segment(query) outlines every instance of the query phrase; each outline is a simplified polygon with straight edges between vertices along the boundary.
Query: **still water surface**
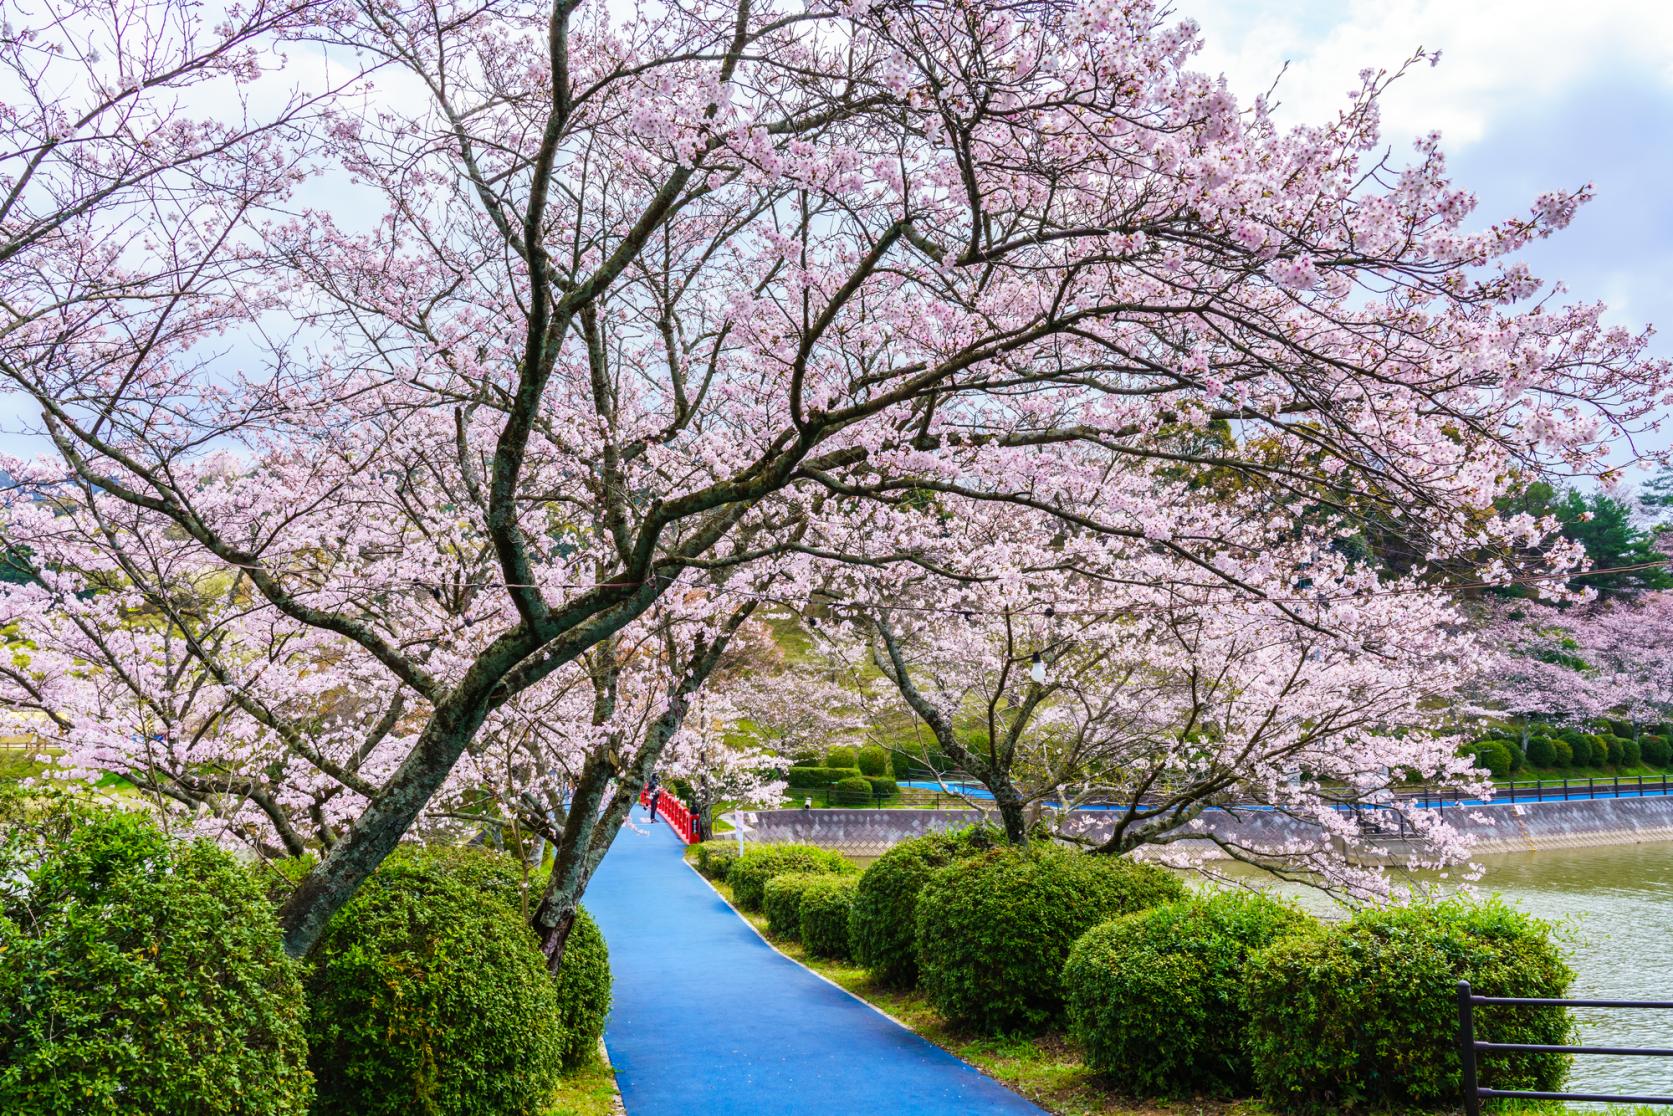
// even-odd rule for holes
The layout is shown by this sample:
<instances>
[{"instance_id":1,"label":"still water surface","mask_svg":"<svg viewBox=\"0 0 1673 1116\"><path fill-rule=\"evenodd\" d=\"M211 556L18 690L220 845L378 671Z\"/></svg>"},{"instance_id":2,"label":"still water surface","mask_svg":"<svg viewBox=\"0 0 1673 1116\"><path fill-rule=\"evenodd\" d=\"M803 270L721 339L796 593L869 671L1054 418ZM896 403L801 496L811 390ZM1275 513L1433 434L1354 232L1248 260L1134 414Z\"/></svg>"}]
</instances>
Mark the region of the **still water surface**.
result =
<instances>
[{"instance_id":1,"label":"still water surface","mask_svg":"<svg viewBox=\"0 0 1673 1116\"><path fill-rule=\"evenodd\" d=\"M1495 893L1532 914L1558 923L1576 978L1570 995L1580 998L1673 1000L1673 842L1482 856L1486 873L1476 886L1484 893ZM1576 1058L1568 1087L1577 1091L1673 1096L1673 1059L1584 1056ZM1578 1013L1583 1044L1673 1047L1673 1011L1600 1010ZM1321 914L1329 902L1302 888L1293 897Z\"/></svg>"}]
</instances>

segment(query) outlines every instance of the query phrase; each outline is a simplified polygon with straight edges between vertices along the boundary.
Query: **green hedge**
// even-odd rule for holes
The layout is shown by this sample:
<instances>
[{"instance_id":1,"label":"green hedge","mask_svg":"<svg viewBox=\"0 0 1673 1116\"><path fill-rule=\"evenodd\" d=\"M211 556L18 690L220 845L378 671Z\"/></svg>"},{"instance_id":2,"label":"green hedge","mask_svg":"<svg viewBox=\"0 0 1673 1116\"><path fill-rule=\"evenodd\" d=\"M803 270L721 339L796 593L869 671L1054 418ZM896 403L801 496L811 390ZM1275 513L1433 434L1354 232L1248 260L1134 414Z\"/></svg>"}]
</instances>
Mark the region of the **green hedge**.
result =
<instances>
[{"instance_id":1,"label":"green hedge","mask_svg":"<svg viewBox=\"0 0 1673 1116\"><path fill-rule=\"evenodd\" d=\"M853 874L822 874L814 877L801 893L800 913L801 917L800 933L802 944L814 956L847 959L850 955L849 926L853 899L860 878Z\"/></svg>"},{"instance_id":2,"label":"green hedge","mask_svg":"<svg viewBox=\"0 0 1673 1116\"><path fill-rule=\"evenodd\" d=\"M310 1061L316 1076L319 1114L473 1116L537 1111L551 1098L566 1048L559 983L551 979L533 933L495 888L481 886L481 877L452 873L449 858L397 850L330 922L312 957L314 966L306 981L310 1004Z\"/></svg>"},{"instance_id":3,"label":"green hedge","mask_svg":"<svg viewBox=\"0 0 1673 1116\"><path fill-rule=\"evenodd\" d=\"M788 785L795 789L818 789L847 778L863 778L858 769L853 767L808 766L788 768L786 777Z\"/></svg>"},{"instance_id":4,"label":"green hedge","mask_svg":"<svg viewBox=\"0 0 1673 1116\"><path fill-rule=\"evenodd\" d=\"M207 843L172 840L139 814L102 812L66 803L48 807L16 805L0 844L0 1110L9 1113L88 1113L305 1114L314 1091L306 1065L305 1006L297 967L283 953L279 928L261 887L232 856Z\"/></svg>"},{"instance_id":5,"label":"green hedge","mask_svg":"<svg viewBox=\"0 0 1673 1116\"><path fill-rule=\"evenodd\" d=\"M833 803L841 805L869 805L875 800L871 781L859 776L840 780L831 786L831 796Z\"/></svg>"},{"instance_id":6,"label":"green hedge","mask_svg":"<svg viewBox=\"0 0 1673 1116\"><path fill-rule=\"evenodd\" d=\"M826 766L834 768L857 768L857 754L854 748L846 746L838 746L828 749L826 755Z\"/></svg>"},{"instance_id":7,"label":"green hedge","mask_svg":"<svg viewBox=\"0 0 1673 1116\"><path fill-rule=\"evenodd\" d=\"M1553 740L1546 735L1530 735L1526 751L1528 761L1531 766L1545 768L1556 766L1557 762L1556 753Z\"/></svg>"},{"instance_id":8,"label":"green hedge","mask_svg":"<svg viewBox=\"0 0 1673 1116\"><path fill-rule=\"evenodd\" d=\"M1476 741L1473 750L1473 756L1476 767L1487 771L1495 777L1509 776L1513 769L1511 754L1503 742L1492 739Z\"/></svg>"},{"instance_id":9,"label":"green hedge","mask_svg":"<svg viewBox=\"0 0 1673 1116\"><path fill-rule=\"evenodd\" d=\"M740 908L747 911L757 911L762 907L766 882L774 876L791 872L831 872L854 873L858 868L839 853L810 845L780 844L753 846L733 863L728 873L727 882L732 886L734 899Z\"/></svg>"},{"instance_id":10,"label":"green hedge","mask_svg":"<svg viewBox=\"0 0 1673 1116\"><path fill-rule=\"evenodd\" d=\"M1071 946L1086 930L1104 920L1184 897L1184 888L1174 877L1153 865L1037 844L1026 849L1000 848L941 868L925 883L917 902L915 944L921 985L933 1005L952 1022L994 1032L1042 1028L1062 1014L1061 974Z\"/></svg>"},{"instance_id":11,"label":"green hedge","mask_svg":"<svg viewBox=\"0 0 1673 1116\"><path fill-rule=\"evenodd\" d=\"M890 756L887 750L879 746L873 745L860 748L856 757L856 765L863 775L870 777L890 776L892 781Z\"/></svg>"},{"instance_id":12,"label":"green hedge","mask_svg":"<svg viewBox=\"0 0 1673 1116\"><path fill-rule=\"evenodd\" d=\"M1667 767L1673 756L1673 749L1666 738L1657 734L1644 734L1640 738L1643 762L1656 767Z\"/></svg>"},{"instance_id":13,"label":"green hedge","mask_svg":"<svg viewBox=\"0 0 1673 1116\"><path fill-rule=\"evenodd\" d=\"M1137 1096L1172 1096L1192 1093L1245 1094L1252 1088L1252 1071L1245 1043L1246 1015L1241 997L1247 955L1313 922L1298 910L1254 893L1229 892L1173 903L1100 924L1081 937L1071 951L1062 976L1072 1035L1082 1044L1087 1066L1107 1076L1116 1087Z\"/></svg>"},{"instance_id":14,"label":"green hedge","mask_svg":"<svg viewBox=\"0 0 1673 1116\"><path fill-rule=\"evenodd\" d=\"M567 1072L596 1060L612 997L612 979L607 945L601 931L585 909L579 907L566 942L556 982L561 1036L560 1057L562 1071Z\"/></svg>"},{"instance_id":15,"label":"green hedge","mask_svg":"<svg viewBox=\"0 0 1673 1116\"><path fill-rule=\"evenodd\" d=\"M926 834L896 844L869 866L859 880L849 927L853 958L868 969L875 980L898 987L909 987L917 981L917 966L915 952L916 910L919 893L933 872L959 858L974 855L1003 843L1003 836L993 827L972 826L959 830Z\"/></svg>"},{"instance_id":16,"label":"green hedge","mask_svg":"<svg viewBox=\"0 0 1673 1116\"><path fill-rule=\"evenodd\" d=\"M1347 923L1285 938L1249 959L1245 984L1251 1055L1260 1092L1269 1103L1286 1111L1311 1113L1456 1104L1460 1098L1460 1065L1456 1042L1456 981L1467 978L1478 993L1499 996L1562 997L1573 977L1551 939L1549 925L1496 902L1477 905L1455 900L1437 905L1363 912ZM1500 1006L1477 1009L1477 1035L1487 1041L1560 1045L1570 1040L1573 1028L1565 1008ZM1506 1089L1557 1090L1566 1077L1567 1060L1558 1054L1483 1054L1481 1080Z\"/></svg>"},{"instance_id":17,"label":"green hedge","mask_svg":"<svg viewBox=\"0 0 1673 1116\"><path fill-rule=\"evenodd\" d=\"M732 863L739 857L738 845L735 838L709 840L694 846L696 866L701 874L713 880L725 881Z\"/></svg>"},{"instance_id":18,"label":"green hedge","mask_svg":"<svg viewBox=\"0 0 1673 1116\"><path fill-rule=\"evenodd\" d=\"M774 935L794 940L799 939L802 921L802 894L813 881L829 874L822 872L787 872L769 878L765 883L762 907L767 917L768 929Z\"/></svg>"},{"instance_id":19,"label":"green hedge","mask_svg":"<svg viewBox=\"0 0 1673 1116\"><path fill-rule=\"evenodd\" d=\"M892 797L899 794L899 786L892 777L882 776L880 777L868 777L868 782L874 796L880 799Z\"/></svg>"}]
</instances>

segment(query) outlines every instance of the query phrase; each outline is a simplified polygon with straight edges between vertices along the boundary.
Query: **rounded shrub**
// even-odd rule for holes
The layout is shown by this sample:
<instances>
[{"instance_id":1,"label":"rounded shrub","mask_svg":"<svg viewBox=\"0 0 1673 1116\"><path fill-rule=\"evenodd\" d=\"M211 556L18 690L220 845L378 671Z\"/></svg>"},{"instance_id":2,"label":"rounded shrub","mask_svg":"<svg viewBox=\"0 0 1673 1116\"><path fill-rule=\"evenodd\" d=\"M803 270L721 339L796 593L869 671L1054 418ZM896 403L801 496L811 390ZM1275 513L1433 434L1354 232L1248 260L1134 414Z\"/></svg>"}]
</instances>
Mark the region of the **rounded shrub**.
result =
<instances>
[{"instance_id":1,"label":"rounded shrub","mask_svg":"<svg viewBox=\"0 0 1673 1116\"><path fill-rule=\"evenodd\" d=\"M1259 1092L1272 1106L1288 1112L1319 1113L1459 1103L1461 1064L1456 1045L1456 981L1466 979L1484 996L1563 997L1572 978L1545 924L1498 902L1475 904L1454 900L1437 905L1363 912L1347 923L1281 939L1249 959L1245 982L1251 1056ZM1477 1009L1476 1031L1486 1041L1559 1045L1569 1041L1573 1028L1566 1008L1494 1005ZM1555 1091L1565 1080L1568 1060L1559 1054L1483 1053L1481 1076L1498 1088Z\"/></svg>"},{"instance_id":2,"label":"rounded shrub","mask_svg":"<svg viewBox=\"0 0 1673 1116\"><path fill-rule=\"evenodd\" d=\"M700 873L713 880L725 881L730 867L739 855L736 839L716 839L703 842L695 846L696 865Z\"/></svg>"},{"instance_id":3,"label":"rounded shrub","mask_svg":"<svg viewBox=\"0 0 1673 1116\"><path fill-rule=\"evenodd\" d=\"M257 881L233 857L210 844L173 840L142 816L68 804L19 810L0 841L0 1097L0 1111L22 1113L92 1113L305 1114L314 1092L307 1067L306 1012L297 966L287 959L273 911Z\"/></svg>"},{"instance_id":4,"label":"rounded shrub","mask_svg":"<svg viewBox=\"0 0 1673 1116\"><path fill-rule=\"evenodd\" d=\"M891 762L892 774L897 781L905 781L912 778L916 763L912 756L904 751L896 750L891 753Z\"/></svg>"},{"instance_id":5,"label":"rounded shrub","mask_svg":"<svg viewBox=\"0 0 1673 1116\"><path fill-rule=\"evenodd\" d=\"M774 876L766 881L762 906L767 918L769 933L794 940L799 938L802 920L802 894L811 882L829 873L807 872L789 872Z\"/></svg>"},{"instance_id":6,"label":"rounded shrub","mask_svg":"<svg viewBox=\"0 0 1673 1116\"><path fill-rule=\"evenodd\" d=\"M1071 946L1088 928L1111 918L1182 898L1186 892L1177 879L1151 864L1037 844L1026 849L1002 848L947 865L929 878L917 900L915 945L921 985L933 1005L949 1020L993 1032L1039 1029L1054 1020L1062 1011L1061 974Z\"/></svg>"},{"instance_id":7,"label":"rounded shrub","mask_svg":"<svg viewBox=\"0 0 1673 1116\"><path fill-rule=\"evenodd\" d=\"M1548 736L1530 734L1526 751L1527 761L1532 767L1548 768L1558 765L1553 740Z\"/></svg>"},{"instance_id":8,"label":"rounded shrub","mask_svg":"<svg viewBox=\"0 0 1673 1116\"><path fill-rule=\"evenodd\" d=\"M855 875L820 874L812 877L801 893L800 911L801 915L800 935L802 943L809 953L815 956L843 959L850 957L849 924L853 899L860 878Z\"/></svg>"},{"instance_id":9,"label":"rounded shrub","mask_svg":"<svg viewBox=\"0 0 1673 1116\"><path fill-rule=\"evenodd\" d=\"M1667 767L1673 755L1673 751L1670 747L1668 739L1658 734L1643 734L1640 739L1642 762L1655 767Z\"/></svg>"},{"instance_id":10,"label":"rounded shrub","mask_svg":"<svg viewBox=\"0 0 1673 1116\"><path fill-rule=\"evenodd\" d=\"M732 864L727 876L736 904L745 911L760 911L764 900L766 882L775 876L792 872L825 872L856 873L858 868L839 853L814 846L798 844L769 844L751 847Z\"/></svg>"},{"instance_id":11,"label":"rounded shrub","mask_svg":"<svg viewBox=\"0 0 1673 1116\"><path fill-rule=\"evenodd\" d=\"M892 774L889 754L883 747L872 745L861 748L856 755L856 765L863 775L870 777L878 777Z\"/></svg>"},{"instance_id":12,"label":"rounded shrub","mask_svg":"<svg viewBox=\"0 0 1673 1116\"><path fill-rule=\"evenodd\" d=\"M922 887L934 871L959 858L983 852L1003 842L1002 836L992 827L974 826L952 831L931 833L895 844L864 871L857 885L849 927L853 959L868 969L874 979L898 987L910 987L917 979L915 946L917 900Z\"/></svg>"},{"instance_id":13,"label":"rounded shrub","mask_svg":"<svg viewBox=\"0 0 1673 1116\"><path fill-rule=\"evenodd\" d=\"M896 796L900 793L898 784L892 777L882 776L880 777L870 777L866 780L870 786L871 792L875 799L884 799Z\"/></svg>"},{"instance_id":14,"label":"rounded shrub","mask_svg":"<svg viewBox=\"0 0 1673 1116\"><path fill-rule=\"evenodd\" d=\"M607 945L602 933L586 910L578 908L566 941L556 981L560 1030L560 1064L564 1072L595 1061L611 1003L612 980Z\"/></svg>"},{"instance_id":15,"label":"rounded shrub","mask_svg":"<svg viewBox=\"0 0 1673 1116\"><path fill-rule=\"evenodd\" d=\"M533 932L499 893L453 876L445 859L399 851L386 860L330 922L313 955L314 966L306 981L311 1010L309 1031L310 1061L316 1076L319 1114L375 1115L420 1112L442 1116L537 1112L549 1101L561 1068L565 1044L559 983L550 977Z\"/></svg>"},{"instance_id":16,"label":"rounded shrub","mask_svg":"<svg viewBox=\"0 0 1673 1116\"><path fill-rule=\"evenodd\" d=\"M826 766L834 768L857 768L857 756L856 749L846 746L835 746L827 750L826 757Z\"/></svg>"},{"instance_id":17,"label":"rounded shrub","mask_svg":"<svg viewBox=\"0 0 1673 1116\"><path fill-rule=\"evenodd\" d=\"M873 791L871 782L863 777L851 777L837 781L832 787L832 802L841 805L870 805L873 801Z\"/></svg>"},{"instance_id":18,"label":"rounded shrub","mask_svg":"<svg viewBox=\"0 0 1673 1116\"><path fill-rule=\"evenodd\" d=\"M845 767L809 766L789 768L786 775L788 785L794 789L816 789L831 785L839 780L849 778L862 778L857 768Z\"/></svg>"},{"instance_id":19,"label":"rounded shrub","mask_svg":"<svg viewBox=\"0 0 1673 1116\"><path fill-rule=\"evenodd\" d=\"M1474 763L1477 768L1486 770L1496 778L1510 775L1512 768L1510 753L1502 741L1494 739L1485 739L1476 742L1473 748Z\"/></svg>"},{"instance_id":20,"label":"rounded shrub","mask_svg":"<svg viewBox=\"0 0 1673 1116\"><path fill-rule=\"evenodd\" d=\"M1573 748L1569 742L1561 738L1553 737L1548 740L1553 752L1552 766L1562 768L1573 766L1577 762Z\"/></svg>"},{"instance_id":21,"label":"rounded shrub","mask_svg":"<svg viewBox=\"0 0 1673 1116\"><path fill-rule=\"evenodd\" d=\"M1105 1075L1121 1090L1137 1096L1167 1096L1198 1092L1221 1094L1246 1093L1252 1085L1252 1071L1244 1039L1246 1020L1242 998L1243 969L1249 954L1312 922L1309 917L1290 906L1247 892L1224 892L1208 898L1172 903L1096 925L1076 942L1065 965L1063 983L1072 1035L1082 1044L1087 1066Z\"/></svg>"}]
</instances>

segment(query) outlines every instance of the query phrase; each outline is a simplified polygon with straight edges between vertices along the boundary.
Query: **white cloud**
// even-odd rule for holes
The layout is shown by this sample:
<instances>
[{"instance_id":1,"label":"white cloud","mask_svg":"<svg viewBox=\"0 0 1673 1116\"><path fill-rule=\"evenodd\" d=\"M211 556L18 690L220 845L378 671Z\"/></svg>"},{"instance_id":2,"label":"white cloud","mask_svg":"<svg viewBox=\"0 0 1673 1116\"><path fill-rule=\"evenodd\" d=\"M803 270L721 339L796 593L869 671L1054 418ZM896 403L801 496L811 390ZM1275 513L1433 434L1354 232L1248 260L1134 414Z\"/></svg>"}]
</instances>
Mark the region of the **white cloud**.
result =
<instances>
[{"instance_id":1,"label":"white cloud","mask_svg":"<svg viewBox=\"0 0 1673 1116\"><path fill-rule=\"evenodd\" d=\"M1228 0L1180 0L1178 12L1201 23L1208 44L1198 61L1202 69L1225 73L1245 102L1269 86L1287 60L1291 66L1280 84L1281 118L1289 122L1329 119L1343 104L1362 67L1393 68L1419 47L1444 55L1435 70L1424 66L1397 85L1384 104L1384 119L1391 138L1413 136L1437 127L1455 151L1484 138L1501 117L1520 114L1529 104L1560 98L1578 85L1624 70L1638 70L1656 82L1673 88L1673 4L1648 0L1588 0L1584 4L1549 0L1312 0L1286 4Z\"/></svg>"}]
</instances>

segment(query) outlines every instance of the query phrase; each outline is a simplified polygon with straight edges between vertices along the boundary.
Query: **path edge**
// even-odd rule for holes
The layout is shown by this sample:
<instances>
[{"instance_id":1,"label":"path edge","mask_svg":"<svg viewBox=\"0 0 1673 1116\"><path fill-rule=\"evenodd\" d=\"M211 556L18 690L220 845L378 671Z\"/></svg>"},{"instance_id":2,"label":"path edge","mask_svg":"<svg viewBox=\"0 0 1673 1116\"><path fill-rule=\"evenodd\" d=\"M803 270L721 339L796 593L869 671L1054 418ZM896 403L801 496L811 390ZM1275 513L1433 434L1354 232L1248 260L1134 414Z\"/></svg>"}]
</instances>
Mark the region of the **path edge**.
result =
<instances>
[{"instance_id":1,"label":"path edge","mask_svg":"<svg viewBox=\"0 0 1673 1116\"><path fill-rule=\"evenodd\" d=\"M747 918L686 858L682 850L680 858L682 863L760 940L781 957L924 1042L941 1050L975 1072L1049 1116L1050 1111L1034 1098L1028 1096L962 1056L922 1034L893 1015L783 951Z\"/></svg>"}]
</instances>

